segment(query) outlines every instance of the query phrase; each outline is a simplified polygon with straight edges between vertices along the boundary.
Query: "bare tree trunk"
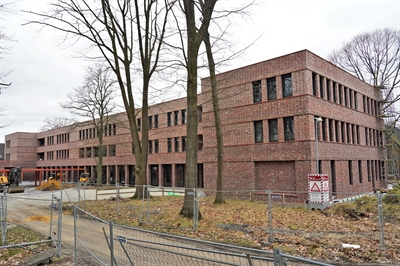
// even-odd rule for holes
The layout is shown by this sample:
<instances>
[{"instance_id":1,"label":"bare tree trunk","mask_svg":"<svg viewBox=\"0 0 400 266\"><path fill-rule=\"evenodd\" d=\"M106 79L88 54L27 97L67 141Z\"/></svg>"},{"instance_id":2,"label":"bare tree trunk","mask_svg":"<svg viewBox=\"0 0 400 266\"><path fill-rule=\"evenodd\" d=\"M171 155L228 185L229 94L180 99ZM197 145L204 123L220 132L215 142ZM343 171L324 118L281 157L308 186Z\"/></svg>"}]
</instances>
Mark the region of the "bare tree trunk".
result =
<instances>
[{"instance_id":1,"label":"bare tree trunk","mask_svg":"<svg viewBox=\"0 0 400 266\"><path fill-rule=\"evenodd\" d=\"M224 166L224 156L223 139L223 135L220 114L217 83L216 78L215 65L210 39L208 31L204 39L208 61L210 75L210 79L212 96L212 102L213 108L215 129L216 133L217 145L217 168L216 189L217 187L216 197L214 203L217 204L224 203L223 194L223 188Z\"/></svg>"},{"instance_id":2,"label":"bare tree trunk","mask_svg":"<svg viewBox=\"0 0 400 266\"><path fill-rule=\"evenodd\" d=\"M187 139L185 181L185 189L184 204L179 214L185 217L192 218L194 214L194 207L195 193L191 193L197 186L197 156L198 140L197 135L198 129L197 96L198 56L199 48L208 29L216 1L217 0L210 0L200 1L202 17L202 22L199 29L196 24L195 7L195 1L191 0L183 0L186 23L187 31L187 113L188 117L187 130ZM201 214L198 209L198 219L201 220Z\"/></svg>"}]
</instances>

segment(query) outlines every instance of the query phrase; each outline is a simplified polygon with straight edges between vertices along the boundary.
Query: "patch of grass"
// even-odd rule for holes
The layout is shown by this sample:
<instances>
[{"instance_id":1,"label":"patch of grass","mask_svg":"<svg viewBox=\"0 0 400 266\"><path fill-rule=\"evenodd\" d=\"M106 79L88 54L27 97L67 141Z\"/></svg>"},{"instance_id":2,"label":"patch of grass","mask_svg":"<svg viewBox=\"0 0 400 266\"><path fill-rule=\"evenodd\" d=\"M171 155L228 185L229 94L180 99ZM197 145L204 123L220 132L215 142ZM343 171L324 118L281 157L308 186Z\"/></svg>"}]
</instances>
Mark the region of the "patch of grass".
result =
<instances>
[{"instance_id":1,"label":"patch of grass","mask_svg":"<svg viewBox=\"0 0 400 266\"><path fill-rule=\"evenodd\" d=\"M16 226L7 230L7 242L3 245L10 245L23 243L30 242L34 242L43 240L43 236L29 229L20 226ZM0 249L0 261L5 261L10 260L14 257L26 257L33 252L23 248L16 248L7 248ZM3 234L0 233L1 239Z\"/></svg>"}]
</instances>

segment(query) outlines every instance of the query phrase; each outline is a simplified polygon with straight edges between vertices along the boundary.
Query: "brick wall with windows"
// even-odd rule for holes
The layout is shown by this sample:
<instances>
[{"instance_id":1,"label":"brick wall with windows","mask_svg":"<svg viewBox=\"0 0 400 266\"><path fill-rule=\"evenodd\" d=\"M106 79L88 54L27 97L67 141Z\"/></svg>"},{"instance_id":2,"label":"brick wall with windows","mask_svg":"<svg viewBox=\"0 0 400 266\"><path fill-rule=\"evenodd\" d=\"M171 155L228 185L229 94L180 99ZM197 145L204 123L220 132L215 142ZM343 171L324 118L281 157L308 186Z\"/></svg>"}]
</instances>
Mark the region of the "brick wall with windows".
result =
<instances>
[{"instance_id":1,"label":"brick wall with windows","mask_svg":"<svg viewBox=\"0 0 400 266\"><path fill-rule=\"evenodd\" d=\"M318 142L321 173L326 173L331 177L332 192L365 192L384 185L382 159L380 149L383 145L381 122L379 115L380 103L372 87L309 51L304 50L222 73L217 75L220 112L224 141L225 172L225 189L282 190L307 191L307 174L316 172L316 116L322 119L318 127ZM94 157L98 150L97 131L86 122L75 126L24 135L20 133L7 135L5 153L10 160L30 162L33 167L49 169L56 167L83 167L94 173L95 162ZM149 110L149 161L148 178L152 185L183 186L186 152L186 98L181 98L151 106ZM125 112L110 117L114 120L106 126L103 140L105 148L103 163L105 167L105 182L122 181L134 185L134 170L135 160L129 127ZM205 77L201 83L201 92L198 99L199 120L198 135L198 165L203 178L200 182L207 189L216 189L216 140L209 79ZM136 116L138 126L144 126L140 111Z\"/></svg>"}]
</instances>

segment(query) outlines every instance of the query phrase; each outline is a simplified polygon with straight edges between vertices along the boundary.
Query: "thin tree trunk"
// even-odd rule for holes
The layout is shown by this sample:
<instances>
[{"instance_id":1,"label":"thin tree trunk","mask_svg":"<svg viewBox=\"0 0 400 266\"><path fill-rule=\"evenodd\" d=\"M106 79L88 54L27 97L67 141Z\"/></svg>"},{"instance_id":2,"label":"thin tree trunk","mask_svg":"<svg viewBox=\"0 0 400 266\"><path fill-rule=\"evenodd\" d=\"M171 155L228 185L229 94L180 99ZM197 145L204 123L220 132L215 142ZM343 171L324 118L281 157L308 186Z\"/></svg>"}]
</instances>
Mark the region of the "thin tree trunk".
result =
<instances>
[{"instance_id":1,"label":"thin tree trunk","mask_svg":"<svg viewBox=\"0 0 400 266\"><path fill-rule=\"evenodd\" d=\"M224 203L223 194L223 187L224 165L224 159L223 136L222 127L221 123L219 103L215 68L215 64L213 56L209 33L207 33L204 39L208 61L210 75L210 79L212 96L212 101L214 117L216 134L217 144L217 168L216 189L217 187L216 197L214 203L217 204Z\"/></svg>"}]
</instances>

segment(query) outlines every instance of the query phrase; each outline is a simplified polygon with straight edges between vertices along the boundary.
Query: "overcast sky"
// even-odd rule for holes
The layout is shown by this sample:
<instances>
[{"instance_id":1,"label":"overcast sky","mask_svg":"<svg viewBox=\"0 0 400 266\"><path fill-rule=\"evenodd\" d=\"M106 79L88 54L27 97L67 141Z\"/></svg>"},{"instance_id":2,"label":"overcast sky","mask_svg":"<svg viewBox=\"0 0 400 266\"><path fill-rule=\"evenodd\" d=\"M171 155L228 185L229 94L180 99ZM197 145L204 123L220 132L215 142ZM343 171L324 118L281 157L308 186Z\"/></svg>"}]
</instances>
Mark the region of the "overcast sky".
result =
<instances>
[{"instance_id":1,"label":"overcast sky","mask_svg":"<svg viewBox=\"0 0 400 266\"><path fill-rule=\"evenodd\" d=\"M400 30L400 0L377 0L373 1L363 0L258 0L259 6L252 12L251 19L244 19L236 22L234 30L234 41L243 45L249 44L258 38L257 42L241 57L232 62L223 70L227 70L269 59L304 49L307 49L325 59L333 50L338 49L347 41L359 33L367 32L386 27ZM22 13L5 16L1 23L2 30L10 35L14 35L15 42L11 44L12 49L0 63L1 71L14 70L2 83L12 82L11 86L0 91L1 106L5 106L7 115L0 117L0 124L6 127L0 129L0 142L4 142L4 136L16 132L37 132L43 125L43 119L50 117L70 116L60 108L59 103L66 100L66 95L82 84L84 69L89 63L72 58L73 49L58 45L62 35L58 35L51 30L42 30L39 34L38 27L33 25L21 26L24 18ZM45 9L46 0L20 0L12 8L16 10L32 10ZM229 3L229 1L217 2L217 8L222 9L220 5ZM1 4L12 0L0 0Z\"/></svg>"}]
</instances>

